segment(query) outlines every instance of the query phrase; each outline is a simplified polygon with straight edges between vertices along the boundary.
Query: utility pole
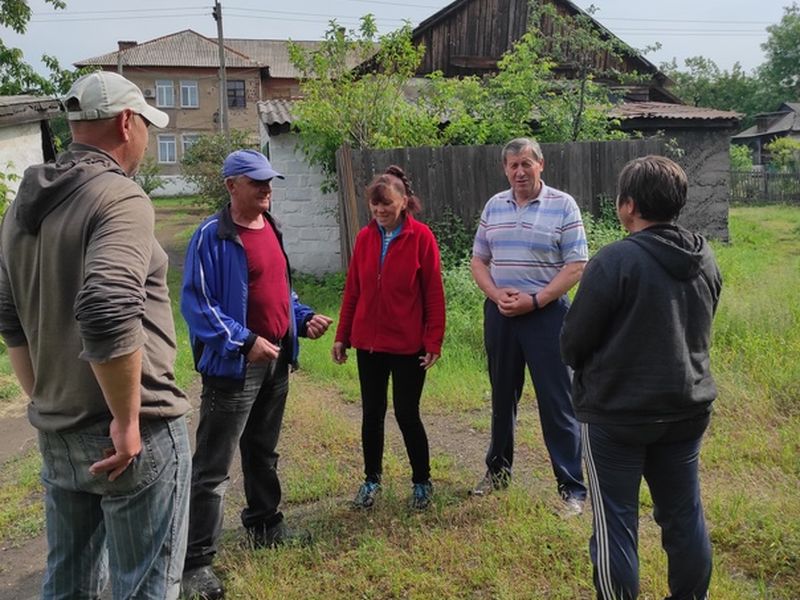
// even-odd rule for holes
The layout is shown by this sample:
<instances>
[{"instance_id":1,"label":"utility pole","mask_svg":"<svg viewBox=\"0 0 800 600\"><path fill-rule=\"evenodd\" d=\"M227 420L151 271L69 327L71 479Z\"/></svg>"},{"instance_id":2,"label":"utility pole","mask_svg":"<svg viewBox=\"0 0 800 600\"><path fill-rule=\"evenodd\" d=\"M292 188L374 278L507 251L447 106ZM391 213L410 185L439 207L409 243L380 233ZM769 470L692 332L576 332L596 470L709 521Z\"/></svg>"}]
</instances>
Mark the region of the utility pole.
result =
<instances>
[{"instance_id":1,"label":"utility pole","mask_svg":"<svg viewBox=\"0 0 800 600\"><path fill-rule=\"evenodd\" d=\"M227 88L227 84L225 64L225 57L221 1L215 0L213 12L213 16L217 24L217 28L219 55L219 118L220 132L228 136L229 132L228 115Z\"/></svg>"}]
</instances>

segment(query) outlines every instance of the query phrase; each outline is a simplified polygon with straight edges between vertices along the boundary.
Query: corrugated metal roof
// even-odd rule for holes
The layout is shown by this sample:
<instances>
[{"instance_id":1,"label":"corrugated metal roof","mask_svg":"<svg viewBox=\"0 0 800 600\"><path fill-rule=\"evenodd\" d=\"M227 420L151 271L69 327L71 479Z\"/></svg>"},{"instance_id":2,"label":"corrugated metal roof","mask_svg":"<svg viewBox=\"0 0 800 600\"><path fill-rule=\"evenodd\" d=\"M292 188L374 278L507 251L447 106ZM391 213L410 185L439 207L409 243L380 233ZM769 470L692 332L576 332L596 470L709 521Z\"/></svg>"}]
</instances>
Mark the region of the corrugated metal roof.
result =
<instances>
[{"instance_id":1,"label":"corrugated metal roof","mask_svg":"<svg viewBox=\"0 0 800 600\"><path fill-rule=\"evenodd\" d=\"M189 29L148 41L126 49L122 51L123 66L154 67L204 67L219 68L219 54L217 42L199 34L192 30ZM260 66L257 62L226 44L225 55L226 68L256 68ZM120 50L73 63L78 67L91 66L117 66Z\"/></svg>"},{"instance_id":2,"label":"corrugated metal roof","mask_svg":"<svg viewBox=\"0 0 800 600\"><path fill-rule=\"evenodd\" d=\"M292 64L289 58L289 44L288 40L232 39L226 39L226 45L249 57L260 65L269 67L270 76L277 78L300 78L301 74ZM294 41L298 45L308 51L313 51L318 49L321 43L320 41Z\"/></svg>"},{"instance_id":3,"label":"corrugated metal roof","mask_svg":"<svg viewBox=\"0 0 800 600\"><path fill-rule=\"evenodd\" d=\"M57 99L45 96L23 95L15 95L11 96L0 96L0 124L5 124L31 122L48 119L52 117L60 112L60 103Z\"/></svg>"},{"instance_id":4,"label":"corrugated metal roof","mask_svg":"<svg viewBox=\"0 0 800 600\"><path fill-rule=\"evenodd\" d=\"M615 107L611 112L612 116L623 120L632 119L662 119L723 120L739 120L742 115L737 112L685 105L657 102L626 102Z\"/></svg>"},{"instance_id":5,"label":"corrugated metal roof","mask_svg":"<svg viewBox=\"0 0 800 600\"><path fill-rule=\"evenodd\" d=\"M266 125L280 125L292 123L294 116L292 113L293 101L288 99L273 99L269 100L258 102L258 111L261 121Z\"/></svg>"},{"instance_id":6,"label":"corrugated metal roof","mask_svg":"<svg viewBox=\"0 0 800 600\"><path fill-rule=\"evenodd\" d=\"M791 134L796 132L800 132L800 103L785 103L786 106L795 112L776 113L756 115L757 124L733 136L732 139L740 139L787 134ZM759 118L768 118L772 116L772 120L767 127L758 124Z\"/></svg>"}]
</instances>

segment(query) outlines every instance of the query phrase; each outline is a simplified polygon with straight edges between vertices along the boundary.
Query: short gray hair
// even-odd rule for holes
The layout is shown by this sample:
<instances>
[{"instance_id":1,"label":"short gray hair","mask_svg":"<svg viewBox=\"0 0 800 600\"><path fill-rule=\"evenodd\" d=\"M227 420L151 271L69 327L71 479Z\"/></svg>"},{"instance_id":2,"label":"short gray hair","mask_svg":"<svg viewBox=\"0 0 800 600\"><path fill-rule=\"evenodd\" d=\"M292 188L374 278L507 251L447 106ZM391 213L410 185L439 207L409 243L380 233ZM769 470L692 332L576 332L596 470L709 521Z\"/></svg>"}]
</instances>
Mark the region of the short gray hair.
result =
<instances>
[{"instance_id":1,"label":"short gray hair","mask_svg":"<svg viewBox=\"0 0 800 600\"><path fill-rule=\"evenodd\" d=\"M522 137L520 138L516 138L510 141L503 147L501 155L502 161L505 166L508 154L518 155L526 149L530 148L535 159L539 161L543 160L543 156L540 145L535 139Z\"/></svg>"}]
</instances>

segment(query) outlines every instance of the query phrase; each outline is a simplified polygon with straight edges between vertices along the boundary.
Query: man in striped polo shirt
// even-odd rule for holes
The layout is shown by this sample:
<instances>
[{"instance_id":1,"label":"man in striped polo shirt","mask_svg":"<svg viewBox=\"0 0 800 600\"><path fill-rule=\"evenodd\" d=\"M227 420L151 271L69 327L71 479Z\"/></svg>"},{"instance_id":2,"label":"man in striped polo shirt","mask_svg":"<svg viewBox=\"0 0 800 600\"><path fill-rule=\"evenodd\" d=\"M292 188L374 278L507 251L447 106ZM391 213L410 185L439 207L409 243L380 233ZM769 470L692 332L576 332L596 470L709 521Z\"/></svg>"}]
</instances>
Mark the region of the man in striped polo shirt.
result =
<instances>
[{"instance_id":1,"label":"man in striped polo shirt","mask_svg":"<svg viewBox=\"0 0 800 600\"><path fill-rule=\"evenodd\" d=\"M567 515L582 513L586 495L581 466L580 430L571 405L571 374L560 358L559 335L569 303L567 292L579 281L588 257L588 247L579 208L570 195L545 185L541 178L544 162L539 144L532 139L520 138L508 142L502 150L503 167L511 188L495 195L485 205L475 237L471 267L474 279L487 298L484 307L484 335L492 394L491 442L486 457L487 473L472 491L473 495L484 495L507 486L511 478L517 408L524 384L526 364L529 369L536 393L543 435Z\"/></svg>"}]
</instances>

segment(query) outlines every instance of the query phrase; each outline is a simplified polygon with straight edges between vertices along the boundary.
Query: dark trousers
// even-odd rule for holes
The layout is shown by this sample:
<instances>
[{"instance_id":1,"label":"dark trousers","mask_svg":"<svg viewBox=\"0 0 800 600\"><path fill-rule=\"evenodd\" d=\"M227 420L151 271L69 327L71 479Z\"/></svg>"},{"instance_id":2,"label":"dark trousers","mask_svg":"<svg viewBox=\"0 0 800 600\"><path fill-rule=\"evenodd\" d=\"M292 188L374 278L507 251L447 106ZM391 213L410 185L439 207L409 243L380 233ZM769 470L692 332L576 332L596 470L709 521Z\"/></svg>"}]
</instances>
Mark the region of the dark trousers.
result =
<instances>
[{"instance_id":1,"label":"dark trousers","mask_svg":"<svg viewBox=\"0 0 800 600\"><path fill-rule=\"evenodd\" d=\"M284 516L277 510L281 497L281 488L276 469L279 455L276 451L288 392L288 362L283 352L277 360L266 364L252 364L248 366L243 390L222 390L207 384L203 386L196 446L192 466L192 482L188 547L185 570L211 564L216 553L224 515L224 495L229 482L229 473L238 443L240 451L247 507L241 513L242 524L247 528L269 527L280 522Z\"/></svg>"},{"instance_id":2,"label":"dark trousers","mask_svg":"<svg viewBox=\"0 0 800 600\"><path fill-rule=\"evenodd\" d=\"M580 433L579 425L575 418L571 402L571 374L560 358L559 334L568 306L565 300L553 302L541 309L516 317L506 317L500 314L495 304L487 299L484 306L484 336L492 394L491 442L486 457L487 469L495 475L511 475L514 450L514 434L518 404L525 383L525 366L527 365L534 385L543 435L559 490L562 494L585 498L586 492L582 475Z\"/></svg>"},{"instance_id":3,"label":"dark trousers","mask_svg":"<svg viewBox=\"0 0 800 600\"><path fill-rule=\"evenodd\" d=\"M711 547L701 504L698 471L698 459L702 436L710 420L706 415L695 420L651 425L612 425L582 424L582 435L593 510L593 533L590 543L597 597L602 600L628 600L637 598L639 590L638 545L639 490L642 477L647 481L654 504L654 517L662 531L662 545L668 557L668 581L672 600L700 600L706 598L712 570Z\"/></svg>"},{"instance_id":4,"label":"dark trousers","mask_svg":"<svg viewBox=\"0 0 800 600\"><path fill-rule=\"evenodd\" d=\"M427 436L420 415L420 400L426 373L420 365L420 357L424 352L411 355L399 355L377 352L372 353L358 349L357 356L362 402L362 443L365 465L365 476L367 481L380 482L384 444L384 426L387 403L388 380L391 374L395 417L402 434L412 469L412 482L423 483L430 479L429 449Z\"/></svg>"}]
</instances>

